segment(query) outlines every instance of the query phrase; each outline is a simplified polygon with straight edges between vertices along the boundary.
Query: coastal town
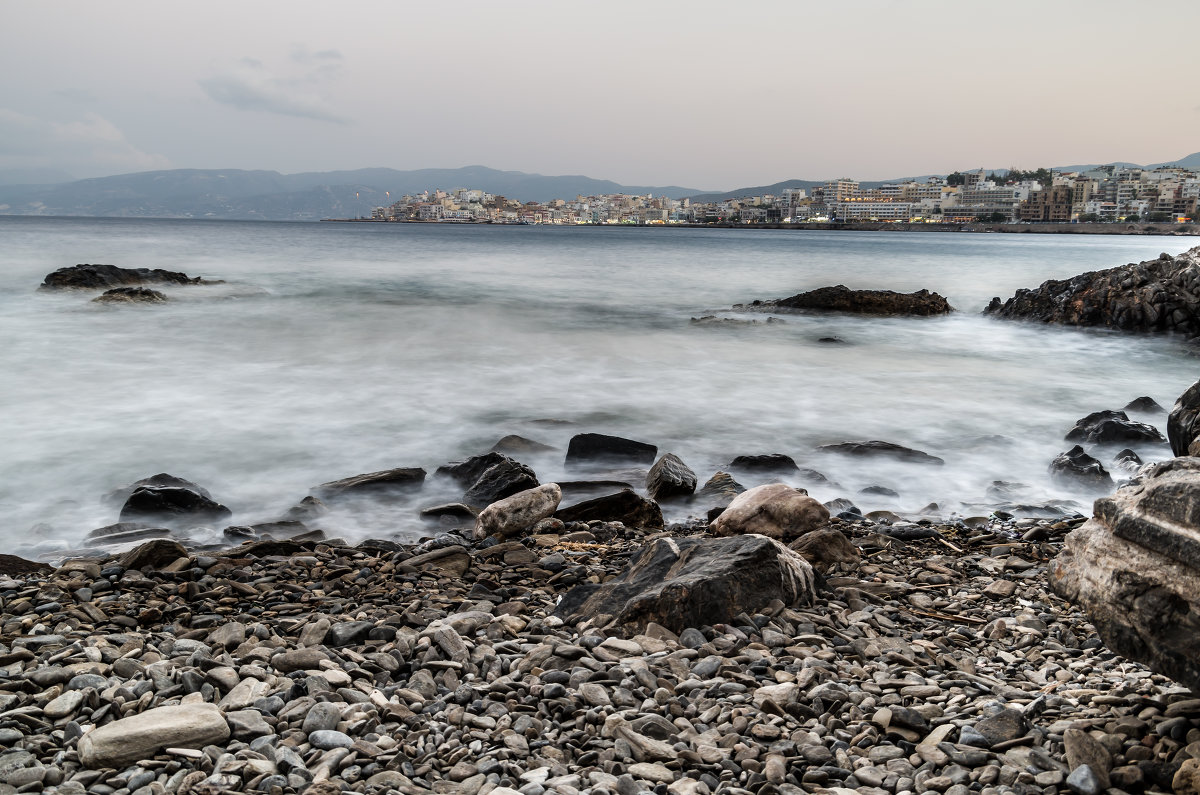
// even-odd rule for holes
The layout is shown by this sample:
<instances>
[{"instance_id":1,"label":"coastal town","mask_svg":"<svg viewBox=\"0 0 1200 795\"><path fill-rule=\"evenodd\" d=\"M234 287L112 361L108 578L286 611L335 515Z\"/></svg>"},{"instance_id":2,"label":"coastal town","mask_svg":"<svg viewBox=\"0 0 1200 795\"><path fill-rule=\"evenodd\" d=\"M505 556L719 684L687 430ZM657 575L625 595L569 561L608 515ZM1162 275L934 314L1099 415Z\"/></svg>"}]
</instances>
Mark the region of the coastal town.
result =
<instances>
[{"instance_id":1,"label":"coastal town","mask_svg":"<svg viewBox=\"0 0 1200 795\"><path fill-rule=\"evenodd\" d=\"M378 207L372 212L371 221L579 225L787 225L848 222L943 223L1110 223L1143 221L1177 223L1196 220L1200 188L1200 171L1176 167L1148 169L1110 165L1078 172L1048 170L993 172L979 170L893 183L862 183L849 177L767 194L708 201L648 195L613 194L529 203L475 189L436 190L403 197L391 205Z\"/></svg>"}]
</instances>

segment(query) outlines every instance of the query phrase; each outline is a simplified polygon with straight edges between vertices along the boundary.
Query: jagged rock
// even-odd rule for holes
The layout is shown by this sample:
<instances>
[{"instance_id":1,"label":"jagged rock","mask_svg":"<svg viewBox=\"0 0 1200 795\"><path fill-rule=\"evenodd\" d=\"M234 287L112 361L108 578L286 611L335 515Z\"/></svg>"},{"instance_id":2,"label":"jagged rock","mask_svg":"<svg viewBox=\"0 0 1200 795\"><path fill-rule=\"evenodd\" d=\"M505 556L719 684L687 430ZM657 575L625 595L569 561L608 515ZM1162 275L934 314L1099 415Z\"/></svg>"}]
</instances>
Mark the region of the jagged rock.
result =
<instances>
[{"instance_id":1,"label":"jagged rock","mask_svg":"<svg viewBox=\"0 0 1200 795\"><path fill-rule=\"evenodd\" d=\"M848 442L818 446L818 452L835 453L854 456L887 457L910 463L928 464L941 466L945 463L943 459L915 449L884 441L867 441L863 442Z\"/></svg>"},{"instance_id":2,"label":"jagged rock","mask_svg":"<svg viewBox=\"0 0 1200 795\"><path fill-rule=\"evenodd\" d=\"M45 290L62 289L106 289L147 284L175 284L184 285L205 283L200 277L192 278L181 272L173 272L160 269L137 268L133 269L104 264L81 264L75 266L61 268L46 276L39 289Z\"/></svg>"},{"instance_id":3,"label":"jagged rock","mask_svg":"<svg viewBox=\"0 0 1200 795\"><path fill-rule=\"evenodd\" d=\"M818 570L824 570L833 565L840 564L857 564L860 559L860 552L840 530L829 528L824 528L807 533L789 544L789 548L797 552Z\"/></svg>"},{"instance_id":4,"label":"jagged rock","mask_svg":"<svg viewBox=\"0 0 1200 795\"><path fill-rule=\"evenodd\" d=\"M767 484L749 490L737 496L730 504L710 525L711 532L718 536L750 534L760 534L775 539L793 539L824 525L829 519L829 512L820 502L809 496L804 491L782 484Z\"/></svg>"},{"instance_id":5,"label":"jagged rock","mask_svg":"<svg viewBox=\"0 0 1200 795\"><path fill-rule=\"evenodd\" d=\"M620 464L649 465L653 463L657 455L657 446L620 437L591 433L583 433L571 438L564 463L568 466L596 464Z\"/></svg>"},{"instance_id":6,"label":"jagged rock","mask_svg":"<svg viewBox=\"0 0 1200 795\"><path fill-rule=\"evenodd\" d=\"M731 469L736 469L748 472L789 473L795 472L799 469L795 461L787 455L775 453L776 454L747 455L738 456L727 465Z\"/></svg>"},{"instance_id":7,"label":"jagged rock","mask_svg":"<svg viewBox=\"0 0 1200 795\"><path fill-rule=\"evenodd\" d=\"M850 521L856 521L864 518L862 511L851 501L845 498L836 498L823 504L828 511L833 516Z\"/></svg>"},{"instance_id":8,"label":"jagged rock","mask_svg":"<svg viewBox=\"0 0 1200 795\"><path fill-rule=\"evenodd\" d=\"M305 497L296 505L291 508L281 517L281 521L292 521L309 522L329 513L329 508L319 499L311 495Z\"/></svg>"},{"instance_id":9,"label":"jagged rock","mask_svg":"<svg viewBox=\"0 0 1200 795\"><path fill-rule=\"evenodd\" d=\"M1179 456L1200 454L1200 445L1195 444L1200 432L1200 384L1198 380L1178 398L1168 416L1167 435L1174 455Z\"/></svg>"},{"instance_id":10,"label":"jagged rock","mask_svg":"<svg viewBox=\"0 0 1200 795\"><path fill-rule=\"evenodd\" d=\"M554 614L573 624L592 619L596 625L621 629L631 634L643 633L651 621L679 634L683 629L732 621L741 612L752 615L778 599L790 607L810 603L816 597L812 567L801 556L773 540L759 535L749 535L710 540L702 537L660 538L642 548L621 576L602 584L581 584L564 595Z\"/></svg>"},{"instance_id":11,"label":"jagged rock","mask_svg":"<svg viewBox=\"0 0 1200 795\"><path fill-rule=\"evenodd\" d=\"M1192 689L1200 692L1200 458L1181 457L1147 467L1131 484L1095 502L1093 518L1067 536L1063 550L1053 562L1049 572L1051 587L1066 599L1083 607L1103 640L1115 652L1134 659Z\"/></svg>"},{"instance_id":12,"label":"jagged rock","mask_svg":"<svg viewBox=\"0 0 1200 795\"><path fill-rule=\"evenodd\" d=\"M125 553L120 559L121 565L126 568L147 571L157 570L174 562L180 558L187 557L187 551L182 545L175 541L167 539L156 539L147 542Z\"/></svg>"},{"instance_id":13,"label":"jagged rock","mask_svg":"<svg viewBox=\"0 0 1200 795\"><path fill-rule=\"evenodd\" d=\"M694 496L694 501L706 501L726 508L729 503L746 489L729 474L722 471L717 471Z\"/></svg>"},{"instance_id":14,"label":"jagged rock","mask_svg":"<svg viewBox=\"0 0 1200 795\"><path fill-rule=\"evenodd\" d=\"M385 496L397 493L416 490L423 485L426 474L425 470L420 468L398 468L362 474L322 484L312 489L316 497L326 502L354 495Z\"/></svg>"},{"instance_id":15,"label":"jagged rock","mask_svg":"<svg viewBox=\"0 0 1200 795\"><path fill-rule=\"evenodd\" d=\"M1125 411L1132 411L1144 413L1164 413L1166 410L1152 398L1148 396L1141 396L1129 402L1123 409Z\"/></svg>"},{"instance_id":16,"label":"jagged rock","mask_svg":"<svg viewBox=\"0 0 1200 795\"><path fill-rule=\"evenodd\" d=\"M517 435L508 435L503 437L493 446L489 452L494 452L512 456L526 454L533 454L554 452L557 448Z\"/></svg>"},{"instance_id":17,"label":"jagged rock","mask_svg":"<svg viewBox=\"0 0 1200 795\"><path fill-rule=\"evenodd\" d=\"M498 535L505 538L517 535L531 527L539 521L553 515L559 504L562 496L560 487L556 484L552 483L525 490L490 504L476 518L474 535L477 540L492 535Z\"/></svg>"},{"instance_id":18,"label":"jagged rock","mask_svg":"<svg viewBox=\"0 0 1200 795\"><path fill-rule=\"evenodd\" d=\"M92 300L98 303L163 303L168 301L167 296L161 292L146 287L121 287L108 290Z\"/></svg>"},{"instance_id":19,"label":"jagged rock","mask_svg":"<svg viewBox=\"0 0 1200 795\"><path fill-rule=\"evenodd\" d=\"M150 758L165 747L194 748L198 749L211 744L222 743L230 737L230 729L217 706L211 702L158 707L96 727L78 740L79 762L86 768L120 768L138 760Z\"/></svg>"},{"instance_id":20,"label":"jagged rock","mask_svg":"<svg viewBox=\"0 0 1200 795\"><path fill-rule=\"evenodd\" d=\"M1144 463L1140 456L1131 449L1127 448L1118 452L1113 458L1112 465L1114 469L1119 469L1131 472L1136 472Z\"/></svg>"},{"instance_id":21,"label":"jagged rock","mask_svg":"<svg viewBox=\"0 0 1200 795\"><path fill-rule=\"evenodd\" d=\"M765 301L754 301L749 306L756 309L774 310L808 310L831 311L880 316L931 316L948 314L953 311L946 299L937 293L923 289L913 293L899 293L888 290L852 290L841 284L817 289L781 299Z\"/></svg>"},{"instance_id":22,"label":"jagged rock","mask_svg":"<svg viewBox=\"0 0 1200 795\"><path fill-rule=\"evenodd\" d=\"M496 501L538 486L539 482L533 469L507 456L500 456L501 459L483 471L467 490L462 498L464 503L474 506L485 507Z\"/></svg>"},{"instance_id":23,"label":"jagged rock","mask_svg":"<svg viewBox=\"0 0 1200 795\"><path fill-rule=\"evenodd\" d=\"M1052 479L1067 487L1080 487L1096 490L1107 490L1112 488L1114 484L1109 474L1098 460L1087 454L1081 446L1075 445L1072 449L1056 457L1049 466L1049 473Z\"/></svg>"},{"instance_id":24,"label":"jagged rock","mask_svg":"<svg viewBox=\"0 0 1200 795\"><path fill-rule=\"evenodd\" d=\"M1020 289L1006 303L995 297L983 313L997 317L1078 326L1101 326L1124 330L1167 331L1196 334L1200 329L1200 246L1174 257L1164 253L1156 259L1078 275L1068 280L1048 280L1035 289Z\"/></svg>"},{"instance_id":25,"label":"jagged rock","mask_svg":"<svg viewBox=\"0 0 1200 795\"><path fill-rule=\"evenodd\" d=\"M1131 421L1124 411L1114 411L1104 410L1091 413L1078 421L1065 437L1065 441L1078 442L1090 444L1135 444L1142 443L1159 444L1167 442L1164 436L1155 428L1148 424Z\"/></svg>"},{"instance_id":26,"label":"jagged rock","mask_svg":"<svg viewBox=\"0 0 1200 795\"><path fill-rule=\"evenodd\" d=\"M104 496L105 502L115 505L122 505L135 490L144 487L178 487L188 489L208 499L212 499L211 493L192 481L166 473L161 473L139 480L127 486L113 490Z\"/></svg>"},{"instance_id":27,"label":"jagged rock","mask_svg":"<svg viewBox=\"0 0 1200 795\"><path fill-rule=\"evenodd\" d=\"M142 521L153 523L162 523L172 527L185 527L224 521L232 516L232 511L225 506L188 488L176 486L140 487L132 492L122 507L119 518L121 522Z\"/></svg>"},{"instance_id":28,"label":"jagged rock","mask_svg":"<svg viewBox=\"0 0 1200 795\"><path fill-rule=\"evenodd\" d=\"M482 455L473 456L462 461L452 462L437 468L435 476L451 478L465 489L471 487L487 469L510 458L499 452L490 452Z\"/></svg>"},{"instance_id":29,"label":"jagged rock","mask_svg":"<svg viewBox=\"0 0 1200 795\"><path fill-rule=\"evenodd\" d=\"M615 494L603 496L582 502L555 512L554 517L566 523L598 520L608 522L620 522L626 526L647 530L661 530L664 526L661 508L654 502L646 499L627 489Z\"/></svg>"},{"instance_id":30,"label":"jagged rock","mask_svg":"<svg viewBox=\"0 0 1200 795\"><path fill-rule=\"evenodd\" d=\"M651 467L646 479L646 490L652 499L659 500L674 497L686 497L694 494L697 484L697 476L677 455L670 453L664 455Z\"/></svg>"}]
</instances>

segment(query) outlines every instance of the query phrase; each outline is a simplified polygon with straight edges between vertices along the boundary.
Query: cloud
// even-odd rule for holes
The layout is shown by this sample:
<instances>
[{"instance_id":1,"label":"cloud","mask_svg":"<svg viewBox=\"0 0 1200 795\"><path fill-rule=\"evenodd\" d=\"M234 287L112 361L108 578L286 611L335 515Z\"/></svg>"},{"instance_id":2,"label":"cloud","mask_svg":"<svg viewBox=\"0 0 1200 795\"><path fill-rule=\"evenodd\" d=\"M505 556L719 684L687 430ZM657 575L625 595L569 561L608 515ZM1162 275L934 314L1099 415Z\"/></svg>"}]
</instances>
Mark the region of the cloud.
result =
<instances>
[{"instance_id":1,"label":"cloud","mask_svg":"<svg viewBox=\"0 0 1200 795\"><path fill-rule=\"evenodd\" d=\"M171 168L171 163L166 156L146 152L135 146L115 124L98 114L88 113L79 118L60 121L39 118L0 107L0 166L28 168L50 167L83 174L107 174Z\"/></svg>"},{"instance_id":2,"label":"cloud","mask_svg":"<svg viewBox=\"0 0 1200 795\"><path fill-rule=\"evenodd\" d=\"M251 58L243 58L228 72L200 80L199 84L212 101L245 111L269 113L341 124L349 123L347 119L330 109L320 94L321 84L335 77L342 64L342 55L334 50L311 51L298 45L292 51L290 60L294 66L293 73L282 76L273 75L262 61Z\"/></svg>"}]
</instances>

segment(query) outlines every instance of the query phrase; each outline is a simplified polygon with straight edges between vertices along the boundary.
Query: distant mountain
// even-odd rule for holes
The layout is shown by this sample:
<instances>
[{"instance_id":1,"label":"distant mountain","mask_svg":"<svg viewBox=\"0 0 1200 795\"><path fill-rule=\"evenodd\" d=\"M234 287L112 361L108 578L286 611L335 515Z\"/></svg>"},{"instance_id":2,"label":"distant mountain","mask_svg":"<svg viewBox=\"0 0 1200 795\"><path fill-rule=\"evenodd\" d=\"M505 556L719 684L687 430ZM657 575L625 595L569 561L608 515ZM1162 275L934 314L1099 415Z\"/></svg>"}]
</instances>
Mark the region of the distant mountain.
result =
<instances>
[{"instance_id":1,"label":"distant mountain","mask_svg":"<svg viewBox=\"0 0 1200 795\"><path fill-rule=\"evenodd\" d=\"M367 217L375 207L396 201L404 194L438 189L473 188L523 201L544 201L575 196L620 193L665 195L676 199L699 192L695 189L676 186L632 186L581 176L550 176L472 166L455 169L428 169L405 171L382 168L284 175L273 171L179 169L129 174L75 181L57 185L5 184L0 180L0 214L123 217L169 217L270 220L318 220L325 217Z\"/></svg>"},{"instance_id":2,"label":"distant mountain","mask_svg":"<svg viewBox=\"0 0 1200 795\"><path fill-rule=\"evenodd\" d=\"M1168 166L1180 167L1195 170L1200 170L1200 152L1196 152L1178 160L1164 163L1154 164L1148 167L1153 168Z\"/></svg>"}]
</instances>

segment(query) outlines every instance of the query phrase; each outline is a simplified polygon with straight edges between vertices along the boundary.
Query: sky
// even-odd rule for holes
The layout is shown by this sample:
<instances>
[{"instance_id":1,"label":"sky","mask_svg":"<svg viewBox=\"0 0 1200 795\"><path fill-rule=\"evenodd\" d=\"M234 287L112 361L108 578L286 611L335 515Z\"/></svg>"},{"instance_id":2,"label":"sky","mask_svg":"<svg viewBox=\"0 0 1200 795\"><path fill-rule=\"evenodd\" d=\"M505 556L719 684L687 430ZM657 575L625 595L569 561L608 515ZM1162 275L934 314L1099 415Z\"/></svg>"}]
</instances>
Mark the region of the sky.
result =
<instances>
[{"instance_id":1,"label":"sky","mask_svg":"<svg viewBox=\"0 0 1200 795\"><path fill-rule=\"evenodd\" d=\"M358 0L353 3L207 0L203 3L0 0L0 169L55 168L77 178L171 168L267 169L288 173L374 167L409 169L474 165L551 175L580 174L632 185L675 185L713 191L797 179L885 179L970 169L1175 160L1200 150L1200 59L1187 31L1200 31L1200 1L1036 0L858 0L852 3L782 2L479 2L428 3Z\"/></svg>"}]
</instances>

